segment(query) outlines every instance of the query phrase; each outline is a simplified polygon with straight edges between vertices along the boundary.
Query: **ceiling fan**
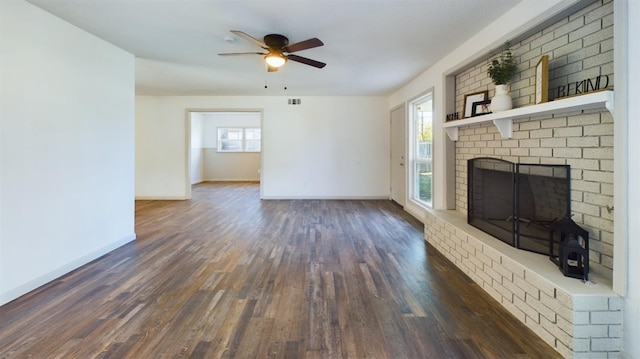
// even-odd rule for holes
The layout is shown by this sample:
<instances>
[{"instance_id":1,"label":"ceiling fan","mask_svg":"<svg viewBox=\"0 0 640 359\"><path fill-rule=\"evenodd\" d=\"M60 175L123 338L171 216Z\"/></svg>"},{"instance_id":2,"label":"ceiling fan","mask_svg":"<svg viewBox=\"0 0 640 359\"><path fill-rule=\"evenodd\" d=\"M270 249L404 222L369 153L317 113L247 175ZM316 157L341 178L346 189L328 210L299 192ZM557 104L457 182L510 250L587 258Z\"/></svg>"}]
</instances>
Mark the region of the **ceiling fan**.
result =
<instances>
[{"instance_id":1,"label":"ceiling fan","mask_svg":"<svg viewBox=\"0 0 640 359\"><path fill-rule=\"evenodd\" d=\"M268 71L272 72L276 71L289 60L297 62L318 68L326 67L325 63L296 55L292 53L325 45L321 40L314 38L292 44L289 44L288 38L282 35L276 34L269 34L264 37L262 42L241 31L231 30L232 33L247 40L252 43L264 49L266 52L221 53L218 55L225 56L260 55L264 56Z\"/></svg>"}]
</instances>

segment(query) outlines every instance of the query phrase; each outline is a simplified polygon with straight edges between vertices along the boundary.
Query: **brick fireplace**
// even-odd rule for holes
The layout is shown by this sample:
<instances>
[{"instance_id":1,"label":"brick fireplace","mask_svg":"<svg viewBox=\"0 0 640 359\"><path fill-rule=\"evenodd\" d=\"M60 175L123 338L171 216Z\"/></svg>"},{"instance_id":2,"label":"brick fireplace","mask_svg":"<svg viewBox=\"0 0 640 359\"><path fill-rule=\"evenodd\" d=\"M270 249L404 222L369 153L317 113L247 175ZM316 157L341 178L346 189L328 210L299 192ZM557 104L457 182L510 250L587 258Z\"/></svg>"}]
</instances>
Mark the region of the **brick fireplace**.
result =
<instances>
[{"instance_id":1,"label":"brick fireplace","mask_svg":"<svg viewBox=\"0 0 640 359\"><path fill-rule=\"evenodd\" d=\"M492 123L458 127L455 145L455 211L428 210L425 221L425 239L443 254L514 315L565 357L606 357L621 350L622 342L622 299L612 291L610 284L613 274L613 115L603 107L557 114L548 114L514 120L511 137L506 139ZM467 161L479 157L490 157L515 163L570 165L570 217L589 234L590 281L585 283L578 279L565 277L547 256L513 248L467 223L468 201L468 185ZM542 55L549 55L549 88L603 75L613 79L613 4L610 0L598 1L517 43L512 43L511 48L518 60L519 70L511 84L511 94L516 108L533 105L534 67ZM461 113L465 94L488 90L490 98L493 94L493 86L486 74L488 58L455 75L455 109ZM550 91L551 101L558 95Z\"/></svg>"}]
</instances>

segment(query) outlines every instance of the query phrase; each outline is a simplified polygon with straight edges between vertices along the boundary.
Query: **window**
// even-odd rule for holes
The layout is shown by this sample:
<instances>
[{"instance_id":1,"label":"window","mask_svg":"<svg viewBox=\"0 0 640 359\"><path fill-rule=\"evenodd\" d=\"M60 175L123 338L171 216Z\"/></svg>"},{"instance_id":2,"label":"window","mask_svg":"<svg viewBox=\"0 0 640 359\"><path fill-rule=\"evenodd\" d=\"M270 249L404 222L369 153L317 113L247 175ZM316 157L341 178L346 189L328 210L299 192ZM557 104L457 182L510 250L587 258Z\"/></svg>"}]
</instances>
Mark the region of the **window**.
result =
<instances>
[{"instance_id":1,"label":"window","mask_svg":"<svg viewBox=\"0 0 640 359\"><path fill-rule=\"evenodd\" d=\"M261 128L218 128L217 131L218 132L217 137L218 141L217 148L217 152L260 152L261 148Z\"/></svg>"},{"instance_id":2,"label":"window","mask_svg":"<svg viewBox=\"0 0 640 359\"><path fill-rule=\"evenodd\" d=\"M411 198L420 203L427 206L432 206L432 121L433 109L432 96L430 94L417 100L412 103L412 123L411 134L412 142L410 146L411 152L411 169L410 167L412 182L410 187L411 193Z\"/></svg>"}]
</instances>

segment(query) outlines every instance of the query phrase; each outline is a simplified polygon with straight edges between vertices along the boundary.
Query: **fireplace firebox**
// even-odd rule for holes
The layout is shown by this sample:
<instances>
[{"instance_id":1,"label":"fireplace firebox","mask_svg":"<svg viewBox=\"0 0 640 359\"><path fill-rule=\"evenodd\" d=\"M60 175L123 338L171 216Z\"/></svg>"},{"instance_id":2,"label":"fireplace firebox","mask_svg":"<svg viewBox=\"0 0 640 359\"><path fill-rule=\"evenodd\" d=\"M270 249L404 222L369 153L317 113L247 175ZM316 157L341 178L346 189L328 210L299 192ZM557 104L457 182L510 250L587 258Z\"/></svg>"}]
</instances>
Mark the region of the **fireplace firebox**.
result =
<instances>
[{"instance_id":1,"label":"fireplace firebox","mask_svg":"<svg viewBox=\"0 0 640 359\"><path fill-rule=\"evenodd\" d=\"M570 165L554 165L514 163L499 159L482 157L468 160L468 223L490 234L513 247L542 254L549 254L550 247L555 245L550 242L551 224L564 218L570 218Z\"/></svg>"}]
</instances>

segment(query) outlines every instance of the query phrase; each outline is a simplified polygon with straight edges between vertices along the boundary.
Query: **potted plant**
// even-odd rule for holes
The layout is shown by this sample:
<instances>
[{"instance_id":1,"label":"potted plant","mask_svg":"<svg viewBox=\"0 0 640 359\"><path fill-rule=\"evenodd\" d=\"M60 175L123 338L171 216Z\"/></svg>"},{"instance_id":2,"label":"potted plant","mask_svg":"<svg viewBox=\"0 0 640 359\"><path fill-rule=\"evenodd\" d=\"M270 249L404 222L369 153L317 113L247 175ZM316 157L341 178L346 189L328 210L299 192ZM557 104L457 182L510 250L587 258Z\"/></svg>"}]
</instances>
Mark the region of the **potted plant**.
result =
<instances>
[{"instance_id":1,"label":"potted plant","mask_svg":"<svg viewBox=\"0 0 640 359\"><path fill-rule=\"evenodd\" d=\"M493 59L490 63L487 72L488 75L496 86L495 94L491 101L491 112L497 112L512 109L512 101L508 91L507 85L517 70L517 65L509 46L507 42L506 48L500 55L499 57Z\"/></svg>"}]
</instances>

